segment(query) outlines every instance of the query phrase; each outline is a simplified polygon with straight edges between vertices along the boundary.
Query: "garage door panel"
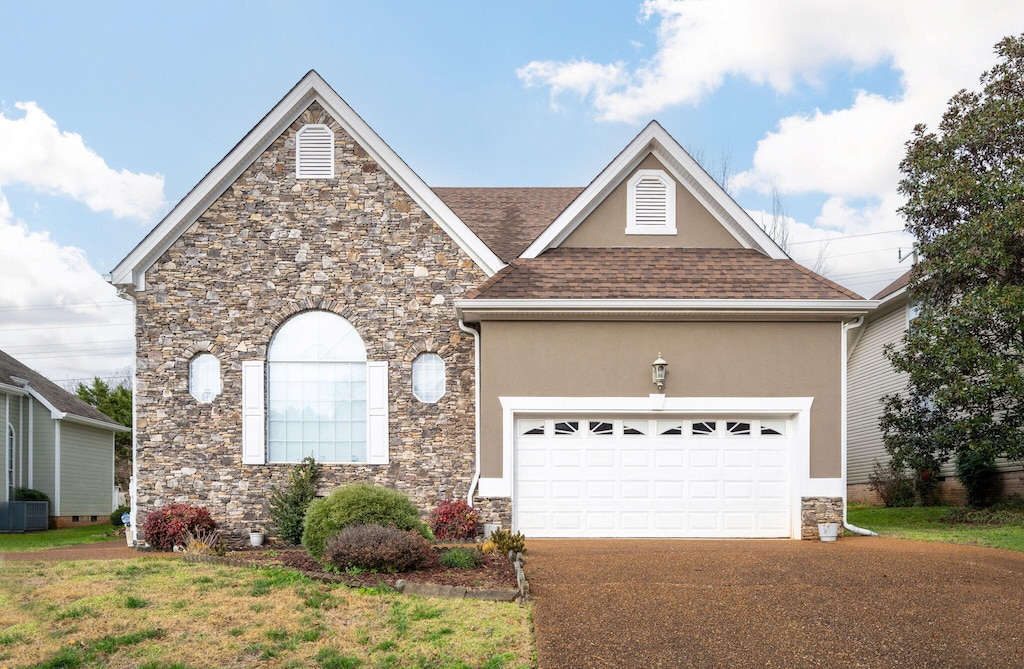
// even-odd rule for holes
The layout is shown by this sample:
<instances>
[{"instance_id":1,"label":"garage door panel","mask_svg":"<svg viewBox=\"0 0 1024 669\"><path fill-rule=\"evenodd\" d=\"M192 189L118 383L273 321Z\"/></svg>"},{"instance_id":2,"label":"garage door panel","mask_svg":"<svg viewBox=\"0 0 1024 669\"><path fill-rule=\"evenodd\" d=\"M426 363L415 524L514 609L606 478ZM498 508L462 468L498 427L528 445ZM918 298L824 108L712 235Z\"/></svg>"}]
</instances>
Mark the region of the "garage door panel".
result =
<instances>
[{"instance_id":1,"label":"garage door panel","mask_svg":"<svg viewBox=\"0 0 1024 669\"><path fill-rule=\"evenodd\" d=\"M775 434L762 437L758 419L708 419L699 417L666 420L583 418L535 420L517 426L514 512L517 528L529 536L600 537L789 537L791 518L790 478L791 439ZM785 421L773 421L775 431L792 434Z\"/></svg>"}]
</instances>

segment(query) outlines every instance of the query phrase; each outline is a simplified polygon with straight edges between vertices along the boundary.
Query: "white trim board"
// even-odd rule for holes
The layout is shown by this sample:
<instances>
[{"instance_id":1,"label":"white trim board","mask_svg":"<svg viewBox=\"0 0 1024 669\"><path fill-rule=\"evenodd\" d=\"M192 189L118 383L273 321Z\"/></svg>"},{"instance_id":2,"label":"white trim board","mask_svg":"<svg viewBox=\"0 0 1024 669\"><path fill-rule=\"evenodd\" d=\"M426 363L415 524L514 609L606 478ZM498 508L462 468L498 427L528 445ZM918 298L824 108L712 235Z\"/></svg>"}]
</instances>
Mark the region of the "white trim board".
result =
<instances>
[{"instance_id":1,"label":"white trim board","mask_svg":"<svg viewBox=\"0 0 1024 669\"><path fill-rule=\"evenodd\" d=\"M160 222L111 272L109 282L130 292L145 290L145 274L156 261L227 189L238 177L312 102L317 101L346 131L451 238L490 276L504 267L504 263L482 241L316 72L311 70L285 96Z\"/></svg>"},{"instance_id":2,"label":"white trim board","mask_svg":"<svg viewBox=\"0 0 1024 669\"><path fill-rule=\"evenodd\" d=\"M669 397L653 394L647 397L498 397L502 407L502 477L480 478L477 496L512 498L514 489L516 421L521 415L546 416L569 413L594 415L607 414L658 414L667 415L690 414L712 415L745 414L772 415L792 419L794 431L792 441L797 447L791 458L791 537L799 540L801 529L801 499L811 491L816 495L840 496L838 492L843 487L841 479L811 479L809 475L810 461L810 413L813 397Z\"/></svg>"}]
</instances>

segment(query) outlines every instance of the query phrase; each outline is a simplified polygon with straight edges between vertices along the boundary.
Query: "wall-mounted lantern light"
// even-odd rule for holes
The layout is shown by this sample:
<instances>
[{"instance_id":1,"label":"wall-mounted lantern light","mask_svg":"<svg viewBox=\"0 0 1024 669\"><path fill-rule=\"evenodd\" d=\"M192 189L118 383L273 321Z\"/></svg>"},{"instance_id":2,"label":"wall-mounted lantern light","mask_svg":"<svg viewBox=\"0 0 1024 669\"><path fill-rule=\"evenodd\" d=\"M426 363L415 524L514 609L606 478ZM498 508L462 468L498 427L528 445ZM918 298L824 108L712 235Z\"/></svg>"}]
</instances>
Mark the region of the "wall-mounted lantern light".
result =
<instances>
[{"instance_id":1,"label":"wall-mounted lantern light","mask_svg":"<svg viewBox=\"0 0 1024 669\"><path fill-rule=\"evenodd\" d=\"M658 388L659 392L663 391L667 372L667 362L662 357L660 351L657 358L652 364L652 381Z\"/></svg>"}]
</instances>

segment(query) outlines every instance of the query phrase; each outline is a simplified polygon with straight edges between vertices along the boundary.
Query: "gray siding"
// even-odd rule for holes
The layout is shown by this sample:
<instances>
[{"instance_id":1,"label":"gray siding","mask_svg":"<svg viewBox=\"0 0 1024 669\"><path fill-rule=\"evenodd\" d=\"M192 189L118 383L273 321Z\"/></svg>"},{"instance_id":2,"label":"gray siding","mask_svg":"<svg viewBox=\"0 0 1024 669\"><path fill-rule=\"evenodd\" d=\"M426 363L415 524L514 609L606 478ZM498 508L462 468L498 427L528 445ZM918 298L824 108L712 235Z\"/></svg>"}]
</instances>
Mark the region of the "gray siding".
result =
<instances>
[{"instance_id":1,"label":"gray siding","mask_svg":"<svg viewBox=\"0 0 1024 669\"><path fill-rule=\"evenodd\" d=\"M46 493L52 502L56 505L55 490L54 442L56 421L52 418L49 410L36 401L33 401L33 429L34 433L33 482L32 487ZM51 513L56 513L56 509L51 508Z\"/></svg>"},{"instance_id":2,"label":"gray siding","mask_svg":"<svg viewBox=\"0 0 1024 669\"><path fill-rule=\"evenodd\" d=\"M61 424L61 446L60 463L61 477L60 516L108 515L113 509L112 495L113 481L113 433L109 430L87 426L63 420Z\"/></svg>"},{"instance_id":3,"label":"gray siding","mask_svg":"<svg viewBox=\"0 0 1024 669\"><path fill-rule=\"evenodd\" d=\"M884 395L898 393L906 389L906 375L896 373L883 354L883 345L900 341L906 327L906 310L904 305L868 323L848 362L847 394L847 484L867 483L874 461L887 462L888 458L884 448L878 421L882 413L881 399Z\"/></svg>"}]
</instances>

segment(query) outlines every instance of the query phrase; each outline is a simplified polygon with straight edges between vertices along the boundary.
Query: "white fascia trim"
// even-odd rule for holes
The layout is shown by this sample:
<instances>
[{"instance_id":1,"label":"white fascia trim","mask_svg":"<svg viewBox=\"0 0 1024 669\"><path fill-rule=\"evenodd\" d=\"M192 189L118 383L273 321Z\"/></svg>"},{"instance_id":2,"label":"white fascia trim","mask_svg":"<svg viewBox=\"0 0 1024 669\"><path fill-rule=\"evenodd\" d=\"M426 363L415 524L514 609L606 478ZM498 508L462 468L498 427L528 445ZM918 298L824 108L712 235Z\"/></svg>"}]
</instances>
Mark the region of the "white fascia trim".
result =
<instances>
[{"instance_id":1,"label":"white fascia trim","mask_svg":"<svg viewBox=\"0 0 1024 669\"><path fill-rule=\"evenodd\" d=\"M790 461L792 487L790 491L791 504L790 537L796 539L801 538L801 497L811 496L808 491L834 490L836 486L833 479L811 479L809 475L810 435L810 412L814 397L666 397L659 394L646 397L535 397L501 396L503 466L501 478L480 478L479 497L509 497L515 506L514 488L516 421L520 415L553 415L566 413L607 414L648 414L653 413L718 415L741 414L766 414L793 418L794 428L792 442L796 447Z\"/></svg>"},{"instance_id":2,"label":"white fascia trim","mask_svg":"<svg viewBox=\"0 0 1024 669\"><path fill-rule=\"evenodd\" d=\"M130 432L132 428L116 424L110 423L86 417L83 417L72 414L64 413L60 419L79 424L109 430L113 433L120 432Z\"/></svg>"},{"instance_id":3,"label":"white fascia trim","mask_svg":"<svg viewBox=\"0 0 1024 669\"><path fill-rule=\"evenodd\" d=\"M490 277L504 267L504 263L440 199L422 180L355 112L315 71L310 71L164 218L111 272L109 282L130 291L145 290L145 273L180 236L289 125L316 99L373 158Z\"/></svg>"},{"instance_id":4,"label":"white fascia trim","mask_svg":"<svg viewBox=\"0 0 1024 669\"><path fill-rule=\"evenodd\" d=\"M569 313L594 315L611 314L664 314L669 315L710 314L716 315L735 314L776 314L780 313L827 314L855 316L867 313L878 306L878 302L866 300L761 300L739 299L491 299L455 299L456 314L462 319L466 313L481 315L503 316L528 313L532 315L563 315Z\"/></svg>"},{"instance_id":5,"label":"white fascia trim","mask_svg":"<svg viewBox=\"0 0 1024 669\"><path fill-rule=\"evenodd\" d=\"M559 245L626 177L643 159L649 151L655 153L672 174L693 196L706 205L708 209L745 248L753 248L774 259L790 258L750 217L656 121L652 121L537 238L522 254L521 258L535 258L548 249Z\"/></svg>"},{"instance_id":6,"label":"white fascia trim","mask_svg":"<svg viewBox=\"0 0 1024 669\"><path fill-rule=\"evenodd\" d=\"M13 386L6 384L0 383L0 392L10 393L9 394L21 396L25 396L29 394L27 390L23 387L19 386Z\"/></svg>"}]
</instances>

